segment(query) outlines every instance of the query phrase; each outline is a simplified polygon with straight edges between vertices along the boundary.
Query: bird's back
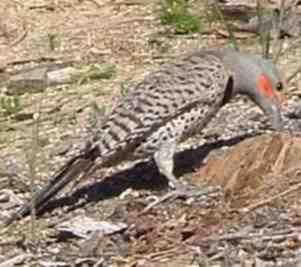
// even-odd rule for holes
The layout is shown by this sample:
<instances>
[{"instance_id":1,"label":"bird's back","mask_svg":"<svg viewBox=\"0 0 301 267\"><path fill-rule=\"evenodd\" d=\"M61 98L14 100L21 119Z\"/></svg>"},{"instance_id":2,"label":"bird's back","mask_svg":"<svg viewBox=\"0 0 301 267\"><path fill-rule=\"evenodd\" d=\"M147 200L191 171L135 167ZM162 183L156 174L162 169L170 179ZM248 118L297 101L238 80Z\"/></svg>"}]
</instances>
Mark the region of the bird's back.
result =
<instances>
[{"instance_id":1,"label":"bird's back","mask_svg":"<svg viewBox=\"0 0 301 267\"><path fill-rule=\"evenodd\" d=\"M99 138L96 142L99 148L100 154L100 158L104 165L112 165L124 160L128 160L140 158L146 158L152 155L162 143L174 138L178 142L188 137L205 125L216 112L221 105L225 96L225 90L230 77L228 71L220 58L212 52L206 51L197 51L173 63L163 65L159 70L150 74L124 97L103 123L99 133Z\"/></svg>"}]
</instances>

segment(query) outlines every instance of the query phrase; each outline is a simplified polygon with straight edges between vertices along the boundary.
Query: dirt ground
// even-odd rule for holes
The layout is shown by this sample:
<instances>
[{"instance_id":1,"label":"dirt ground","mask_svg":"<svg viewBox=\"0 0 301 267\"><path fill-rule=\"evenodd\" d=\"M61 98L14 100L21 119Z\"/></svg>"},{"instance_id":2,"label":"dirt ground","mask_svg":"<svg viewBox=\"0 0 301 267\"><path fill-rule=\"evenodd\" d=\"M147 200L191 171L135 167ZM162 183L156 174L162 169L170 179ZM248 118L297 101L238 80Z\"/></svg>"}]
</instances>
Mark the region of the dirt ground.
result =
<instances>
[{"instance_id":1,"label":"dirt ground","mask_svg":"<svg viewBox=\"0 0 301 267\"><path fill-rule=\"evenodd\" d=\"M87 180L66 189L41 212L36 220L27 217L1 229L0 250L0 266L198 266L282 266L300 266L301 262L299 257L301 240L295 229L300 225L300 216L298 192L286 200L279 200L242 215L238 211L258 201L264 194L273 195L278 194L284 186L290 186L293 182L284 180L281 184L272 179L262 185L263 178L258 183L264 187L260 194L245 194L233 200L223 188L195 201L184 199L167 202L143 214L142 210L155 197L166 193L166 182L158 173L152 161L147 163L125 164L109 170L100 170ZM96 63L113 65L117 71L112 78L49 87L42 92L35 93L24 91L17 94L21 104L21 110L11 115L4 114L0 116L0 149L1 153L0 172L0 188L4 195L0 200L1 216L5 217L23 201L30 198L32 188L38 188L74 154L93 133L93 117L95 113L95 102L100 109L110 110L122 94L123 87L136 83L146 74L179 55L198 48L227 46L229 40L215 30L223 27L218 24L210 25L203 17L201 33L185 35L175 35L171 26L160 25L160 1L126 0L111 1L95 0L53 0L37 1L3 0L0 4L0 76L4 82L13 72L45 64L70 62L81 65ZM221 136L206 145L207 140L200 136L183 144L177 157L176 174L182 181L191 182L206 189L208 180L201 173L209 154L219 157L245 138L236 131L232 142L222 142ZM86 217L115 224L123 223L128 227L110 234L98 232L83 238L59 229L58 225L73 219ZM293 49L280 60L279 66L286 78L298 67L299 49ZM238 41L243 50L260 52L257 36L245 33ZM241 98L236 105L230 106L223 114L237 114L236 108L242 106L254 117L258 112ZM285 93L289 99L300 100L298 79L294 79L287 86ZM207 136L220 136L223 120L223 115L208 128ZM203 14L205 7L203 1L192 1L193 13ZM248 129L248 123L240 120ZM294 183L299 182L297 174ZM285 45L292 41L287 39Z\"/></svg>"}]
</instances>

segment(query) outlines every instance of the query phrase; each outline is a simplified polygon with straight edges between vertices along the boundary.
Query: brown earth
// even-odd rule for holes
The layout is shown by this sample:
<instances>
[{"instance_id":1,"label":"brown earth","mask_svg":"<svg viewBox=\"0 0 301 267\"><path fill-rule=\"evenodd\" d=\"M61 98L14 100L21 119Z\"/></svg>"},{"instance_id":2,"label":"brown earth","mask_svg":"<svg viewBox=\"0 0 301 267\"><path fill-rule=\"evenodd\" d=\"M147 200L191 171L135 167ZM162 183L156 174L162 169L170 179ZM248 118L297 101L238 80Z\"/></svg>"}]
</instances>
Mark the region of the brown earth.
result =
<instances>
[{"instance_id":1,"label":"brown earth","mask_svg":"<svg viewBox=\"0 0 301 267\"><path fill-rule=\"evenodd\" d=\"M219 185L224 189L227 197L231 198L231 206L234 208L242 208L254 202L272 197L299 182L300 169L299 164L301 160L301 138L286 134L262 135L250 138L234 146L231 150L221 157L210 157L206 164L199 170L196 177L205 177L210 184Z\"/></svg>"}]
</instances>

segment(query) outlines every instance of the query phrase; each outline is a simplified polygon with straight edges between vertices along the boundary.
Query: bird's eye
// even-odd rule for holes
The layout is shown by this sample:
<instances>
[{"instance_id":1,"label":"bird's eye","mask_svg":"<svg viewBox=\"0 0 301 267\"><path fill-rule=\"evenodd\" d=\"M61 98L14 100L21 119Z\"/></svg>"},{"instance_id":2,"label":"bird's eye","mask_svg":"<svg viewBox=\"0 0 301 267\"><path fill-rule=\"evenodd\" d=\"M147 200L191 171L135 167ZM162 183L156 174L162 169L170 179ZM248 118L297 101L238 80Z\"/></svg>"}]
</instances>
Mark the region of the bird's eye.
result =
<instances>
[{"instance_id":1,"label":"bird's eye","mask_svg":"<svg viewBox=\"0 0 301 267\"><path fill-rule=\"evenodd\" d=\"M278 91L282 91L283 89L283 84L280 82L278 82L276 86L276 90Z\"/></svg>"}]
</instances>

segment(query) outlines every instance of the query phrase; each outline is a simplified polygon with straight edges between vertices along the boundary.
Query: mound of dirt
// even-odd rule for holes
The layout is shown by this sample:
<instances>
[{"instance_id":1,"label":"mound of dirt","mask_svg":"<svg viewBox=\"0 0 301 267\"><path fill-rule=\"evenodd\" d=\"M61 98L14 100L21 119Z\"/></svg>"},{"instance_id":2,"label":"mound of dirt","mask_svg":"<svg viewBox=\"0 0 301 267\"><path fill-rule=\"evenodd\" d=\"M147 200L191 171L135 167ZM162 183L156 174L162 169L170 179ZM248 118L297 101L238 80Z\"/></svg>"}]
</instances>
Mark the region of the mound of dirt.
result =
<instances>
[{"instance_id":1,"label":"mound of dirt","mask_svg":"<svg viewBox=\"0 0 301 267\"><path fill-rule=\"evenodd\" d=\"M215 156L209 157L207 164L200 169L195 179L203 177L211 184L216 185L220 185L226 191L226 196L230 197L234 200L232 204L236 207L241 207L254 200L258 201L258 197L263 198L276 194L289 188L289 186L300 179L301 151L301 137L282 133L276 133L274 134L267 134L258 136L245 140L232 148L221 157Z\"/></svg>"}]
</instances>

